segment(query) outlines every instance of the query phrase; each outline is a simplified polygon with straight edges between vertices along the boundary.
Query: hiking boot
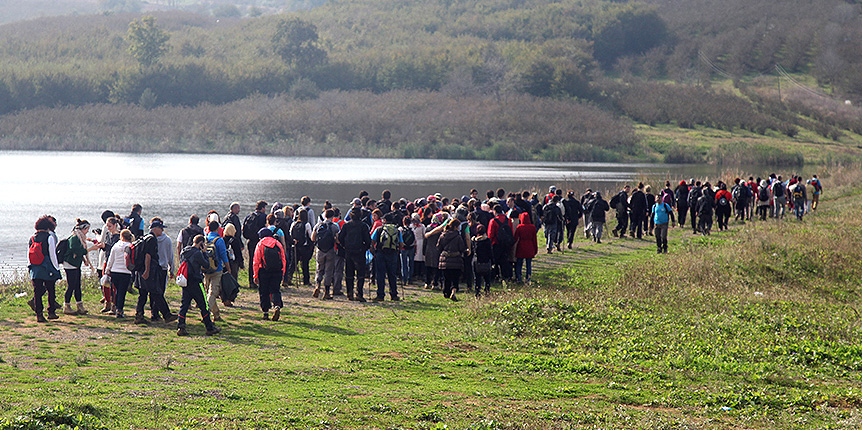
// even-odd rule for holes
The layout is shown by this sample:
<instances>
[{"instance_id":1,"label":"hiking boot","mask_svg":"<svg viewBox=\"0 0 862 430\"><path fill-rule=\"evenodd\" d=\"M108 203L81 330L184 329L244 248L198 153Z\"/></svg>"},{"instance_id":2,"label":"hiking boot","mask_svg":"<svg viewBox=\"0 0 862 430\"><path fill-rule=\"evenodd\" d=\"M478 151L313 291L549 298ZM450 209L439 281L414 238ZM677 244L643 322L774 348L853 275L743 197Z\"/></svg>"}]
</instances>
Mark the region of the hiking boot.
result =
<instances>
[{"instance_id":1,"label":"hiking boot","mask_svg":"<svg viewBox=\"0 0 862 430\"><path fill-rule=\"evenodd\" d=\"M433 289L431 285L426 283L424 286L424 289L429 290Z\"/></svg>"},{"instance_id":2,"label":"hiking boot","mask_svg":"<svg viewBox=\"0 0 862 430\"><path fill-rule=\"evenodd\" d=\"M50 320L54 320L59 319L59 317L55 312L54 310L49 310L48 312L47 319Z\"/></svg>"},{"instance_id":3,"label":"hiking boot","mask_svg":"<svg viewBox=\"0 0 862 430\"><path fill-rule=\"evenodd\" d=\"M47 322L47 321L43 315L42 313L38 313L37 315L36 313L36 321L39 323L43 323Z\"/></svg>"},{"instance_id":4,"label":"hiking boot","mask_svg":"<svg viewBox=\"0 0 862 430\"><path fill-rule=\"evenodd\" d=\"M102 313L106 313L111 312L112 308L111 303L107 302L105 302L105 304L103 308L100 312Z\"/></svg>"},{"instance_id":5,"label":"hiking boot","mask_svg":"<svg viewBox=\"0 0 862 430\"><path fill-rule=\"evenodd\" d=\"M568 249L572 249L572 243L568 243L567 247Z\"/></svg>"},{"instance_id":6,"label":"hiking boot","mask_svg":"<svg viewBox=\"0 0 862 430\"><path fill-rule=\"evenodd\" d=\"M63 313L67 315L78 315L78 313L74 310L72 308L70 303L65 303L63 306Z\"/></svg>"},{"instance_id":7,"label":"hiking boot","mask_svg":"<svg viewBox=\"0 0 862 430\"><path fill-rule=\"evenodd\" d=\"M228 300L222 302L225 307L234 307L234 305L232 301Z\"/></svg>"},{"instance_id":8,"label":"hiking boot","mask_svg":"<svg viewBox=\"0 0 862 430\"><path fill-rule=\"evenodd\" d=\"M450 298L451 301L456 302L460 300L458 299L457 298L454 294L453 294Z\"/></svg>"},{"instance_id":9,"label":"hiking boot","mask_svg":"<svg viewBox=\"0 0 862 430\"><path fill-rule=\"evenodd\" d=\"M145 319L143 315L137 314L136 316L135 314L134 324L137 325L145 325L147 324L147 320Z\"/></svg>"},{"instance_id":10,"label":"hiking boot","mask_svg":"<svg viewBox=\"0 0 862 430\"><path fill-rule=\"evenodd\" d=\"M275 306L272 318L272 321L278 321L280 318L281 308Z\"/></svg>"},{"instance_id":11,"label":"hiking boot","mask_svg":"<svg viewBox=\"0 0 862 430\"><path fill-rule=\"evenodd\" d=\"M116 315L116 319L118 320L125 319L125 316L123 312L117 312Z\"/></svg>"},{"instance_id":12,"label":"hiking boot","mask_svg":"<svg viewBox=\"0 0 862 430\"><path fill-rule=\"evenodd\" d=\"M386 299L382 297L375 297L371 299L371 301L376 303L378 302L382 302Z\"/></svg>"},{"instance_id":13,"label":"hiking boot","mask_svg":"<svg viewBox=\"0 0 862 430\"><path fill-rule=\"evenodd\" d=\"M207 329L206 334L206 336L212 336L221 332L221 329L215 326L214 325L211 329Z\"/></svg>"},{"instance_id":14,"label":"hiking boot","mask_svg":"<svg viewBox=\"0 0 862 430\"><path fill-rule=\"evenodd\" d=\"M353 300L355 301L363 303L367 302L367 301L364 297L360 296L358 297L357 297Z\"/></svg>"},{"instance_id":15,"label":"hiking boot","mask_svg":"<svg viewBox=\"0 0 862 430\"><path fill-rule=\"evenodd\" d=\"M557 243L556 248L558 252L562 252L562 250L560 244L558 244Z\"/></svg>"},{"instance_id":16,"label":"hiking boot","mask_svg":"<svg viewBox=\"0 0 862 430\"><path fill-rule=\"evenodd\" d=\"M169 323L177 320L178 318L179 317L175 314L170 314L164 318L164 322L167 323Z\"/></svg>"},{"instance_id":17,"label":"hiking boot","mask_svg":"<svg viewBox=\"0 0 862 430\"><path fill-rule=\"evenodd\" d=\"M152 322L156 322L161 321L161 317L157 315L152 315L150 319Z\"/></svg>"},{"instance_id":18,"label":"hiking boot","mask_svg":"<svg viewBox=\"0 0 862 430\"><path fill-rule=\"evenodd\" d=\"M319 286L315 288L312 295L313 298L318 298L320 294L320 288Z\"/></svg>"},{"instance_id":19,"label":"hiking boot","mask_svg":"<svg viewBox=\"0 0 862 430\"><path fill-rule=\"evenodd\" d=\"M32 312L36 312L35 302L35 298L34 298L27 301L28 306L34 311Z\"/></svg>"},{"instance_id":20,"label":"hiking boot","mask_svg":"<svg viewBox=\"0 0 862 430\"><path fill-rule=\"evenodd\" d=\"M547 254L552 254L552 249L547 249Z\"/></svg>"},{"instance_id":21,"label":"hiking boot","mask_svg":"<svg viewBox=\"0 0 862 430\"><path fill-rule=\"evenodd\" d=\"M222 322L223 320L220 316L220 314L215 314L212 320L216 322Z\"/></svg>"},{"instance_id":22,"label":"hiking boot","mask_svg":"<svg viewBox=\"0 0 862 430\"><path fill-rule=\"evenodd\" d=\"M186 328L184 327L182 327L177 329L177 336L188 336L189 334Z\"/></svg>"},{"instance_id":23,"label":"hiking boot","mask_svg":"<svg viewBox=\"0 0 862 430\"><path fill-rule=\"evenodd\" d=\"M401 301L400 297L396 296L390 298L391 301L396 302Z\"/></svg>"},{"instance_id":24,"label":"hiking boot","mask_svg":"<svg viewBox=\"0 0 862 430\"><path fill-rule=\"evenodd\" d=\"M331 294L334 296L344 296L345 294L341 291L335 291Z\"/></svg>"},{"instance_id":25,"label":"hiking boot","mask_svg":"<svg viewBox=\"0 0 862 430\"><path fill-rule=\"evenodd\" d=\"M612 230L612 234L614 237L618 237L618 233L617 230Z\"/></svg>"},{"instance_id":26,"label":"hiking boot","mask_svg":"<svg viewBox=\"0 0 862 430\"><path fill-rule=\"evenodd\" d=\"M77 314L80 315L85 315L88 313L84 307L83 302L77 302Z\"/></svg>"},{"instance_id":27,"label":"hiking boot","mask_svg":"<svg viewBox=\"0 0 862 430\"><path fill-rule=\"evenodd\" d=\"M269 314L269 312L263 312L263 320L268 320L270 319Z\"/></svg>"},{"instance_id":28,"label":"hiking boot","mask_svg":"<svg viewBox=\"0 0 862 430\"><path fill-rule=\"evenodd\" d=\"M324 300L333 300L333 296L328 293L325 293L323 299Z\"/></svg>"}]
</instances>

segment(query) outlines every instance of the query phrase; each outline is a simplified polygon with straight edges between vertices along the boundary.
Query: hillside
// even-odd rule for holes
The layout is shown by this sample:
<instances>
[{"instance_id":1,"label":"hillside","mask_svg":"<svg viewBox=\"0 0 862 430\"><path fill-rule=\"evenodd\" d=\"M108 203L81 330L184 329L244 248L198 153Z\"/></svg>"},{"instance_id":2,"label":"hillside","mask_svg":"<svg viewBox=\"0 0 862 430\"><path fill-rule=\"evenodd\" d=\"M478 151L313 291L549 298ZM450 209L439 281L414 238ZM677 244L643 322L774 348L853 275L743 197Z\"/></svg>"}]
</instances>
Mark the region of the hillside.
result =
<instances>
[{"instance_id":1,"label":"hillside","mask_svg":"<svg viewBox=\"0 0 862 430\"><path fill-rule=\"evenodd\" d=\"M335 0L306 12L250 18L210 16L185 12L155 12L151 28L167 37L151 61L130 55L127 33L139 14L115 14L49 18L0 25L0 147L11 148L142 151L220 151L263 154L324 155L348 153L364 156L535 159L604 161L731 162L719 146L745 143L754 154L779 152L770 162L789 164L854 161L861 153L862 111L842 100L859 101L862 59L852 47L861 20L859 6L831 0L812 8L812 2L800 0L784 5L778 14L759 12L768 2L745 3L727 15L707 1L685 0L685 8L668 1L639 2L470 0L466 1ZM693 142L684 136L699 129L706 138ZM220 116L236 118L233 122L214 120ZM824 59L837 59L834 71Z\"/></svg>"}]
</instances>

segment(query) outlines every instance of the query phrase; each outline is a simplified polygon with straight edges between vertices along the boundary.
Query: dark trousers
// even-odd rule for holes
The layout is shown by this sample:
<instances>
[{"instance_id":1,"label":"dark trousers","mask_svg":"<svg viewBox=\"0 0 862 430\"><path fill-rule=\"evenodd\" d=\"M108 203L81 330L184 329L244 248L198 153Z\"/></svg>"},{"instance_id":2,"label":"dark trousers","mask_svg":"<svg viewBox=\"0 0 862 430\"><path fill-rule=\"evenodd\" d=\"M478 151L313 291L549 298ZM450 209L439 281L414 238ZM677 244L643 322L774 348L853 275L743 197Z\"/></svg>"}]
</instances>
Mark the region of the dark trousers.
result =
<instances>
[{"instance_id":1,"label":"dark trousers","mask_svg":"<svg viewBox=\"0 0 862 430\"><path fill-rule=\"evenodd\" d=\"M712 227L713 222L712 215L705 215L700 217L698 221L698 230L704 234L708 234Z\"/></svg>"},{"instance_id":2,"label":"dark trousers","mask_svg":"<svg viewBox=\"0 0 862 430\"><path fill-rule=\"evenodd\" d=\"M425 265L424 261L415 261L414 259L413 270L413 278L421 280L424 279L425 275Z\"/></svg>"},{"instance_id":3,"label":"dark trousers","mask_svg":"<svg viewBox=\"0 0 862 430\"><path fill-rule=\"evenodd\" d=\"M463 258L463 262L464 268L461 276L463 281L466 285L466 290L472 290L474 285L474 279L472 263L473 255L465 255Z\"/></svg>"},{"instance_id":4,"label":"dark trousers","mask_svg":"<svg viewBox=\"0 0 862 430\"><path fill-rule=\"evenodd\" d=\"M686 222L686 217L689 210L688 206L679 205L677 209L678 213L679 223L680 226L684 227Z\"/></svg>"},{"instance_id":5,"label":"dark trousers","mask_svg":"<svg viewBox=\"0 0 862 430\"><path fill-rule=\"evenodd\" d=\"M200 311L203 323L209 331L214 327L210 317L206 300L206 295L201 284L201 279L194 282L190 281L187 287L182 288L182 294L181 305L178 317L178 328L182 328L186 327L186 316L191 306L191 302L194 301Z\"/></svg>"},{"instance_id":6,"label":"dark trousers","mask_svg":"<svg viewBox=\"0 0 862 430\"><path fill-rule=\"evenodd\" d=\"M760 215L759 216L761 220L766 220L768 211L770 206L764 205L761 206L757 206L756 209L756 213Z\"/></svg>"},{"instance_id":7,"label":"dark trousers","mask_svg":"<svg viewBox=\"0 0 862 430\"><path fill-rule=\"evenodd\" d=\"M127 292L132 280L132 275L124 273L115 272L111 274L111 279L114 289L114 293L113 302L117 310L117 315L122 315Z\"/></svg>"},{"instance_id":8,"label":"dark trousers","mask_svg":"<svg viewBox=\"0 0 862 430\"><path fill-rule=\"evenodd\" d=\"M286 257L287 268L285 272L284 278L284 282L288 285L293 285L292 279L296 270L297 261L296 252L296 248L293 246L288 246Z\"/></svg>"},{"instance_id":9,"label":"dark trousers","mask_svg":"<svg viewBox=\"0 0 862 430\"><path fill-rule=\"evenodd\" d=\"M461 275L462 269L443 269L444 282L444 286L443 293L444 297L448 298L458 292L459 286L459 282Z\"/></svg>"},{"instance_id":10,"label":"dark trousers","mask_svg":"<svg viewBox=\"0 0 862 430\"><path fill-rule=\"evenodd\" d=\"M66 274L67 286L65 294L65 303L69 303L73 296L78 303L82 300L81 283L81 271L79 267L78 269L64 269Z\"/></svg>"},{"instance_id":11,"label":"dark trousers","mask_svg":"<svg viewBox=\"0 0 862 430\"><path fill-rule=\"evenodd\" d=\"M135 274L139 282L139 295L136 308L136 315L143 316L145 307L149 297L151 304L151 311L153 316L158 316L160 312L164 315L169 315L169 311L164 296L164 284L160 288L158 279L160 278L159 272L163 270L156 264L150 267L149 279L144 279L141 273Z\"/></svg>"},{"instance_id":12,"label":"dark trousers","mask_svg":"<svg viewBox=\"0 0 862 430\"><path fill-rule=\"evenodd\" d=\"M668 227L668 223L661 224L657 224L655 227L655 235L657 247L657 251L662 252L666 252L668 247L667 241Z\"/></svg>"},{"instance_id":13,"label":"dark trousers","mask_svg":"<svg viewBox=\"0 0 862 430\"><path fill-rule=\"evenodd\" d=\"M498 269L501 278L506 281L512 280L513 274L513 263L509 259L511 250L509 248L498 245L492 245L492 252L494 257L494 261Z\"/></svg>"},{"instance_id":14,"label":"dark trousers","mask_svg":"<svg viewBox=\"0 0 862 430\"><path fill-rule=\"evenodd\" d=\"M716 209L716 213L719 230L726 230L728 226L729 219L731 210L730 205L725 207L720 207Z\"/></svg>"},{"instance_id":15,"label":"dark trousers","mask_svg":"<svg viewBox=\"0 0 862 430\"><path fill-rule=\"evenodd\" d=\"M281 271L271 273L260 270L259 275L259 283L258 287L260 300L260 307L263 312L267 312L274 306L281 309L283 306L282 298L280 289L283 276Z\"/></svg>"},{"instance_id":16,"label":"dark trousers","mask_svg":"<svg viewBox=\"0 0 862 430\"><path fill-rule=\"evenodd\" d=\"M150 294L150 305L153 317L158 317L160 312L164 318L170 315L170 308L165 298L165 294L167 283L167 277L168 273L166 269L161 269L157 274L155 287L154 291Z\"/></svg>"},{"instance_id":17,"label":"dark trousers","mask_svg":"<svg viewBox=\"0 0 862 430\"><path fill-rule=\"evenodd\" d=\"M491 270L486 272L475 272L475 292L476 296L479 296L483 286L486 294L490 292L490 287L492 280L492 274Z\"/></svg>"},{"instance_id":18,"label":"dark trousers","mask_svg":"<svg viewBox=\"0 0 862 430\"><path fill-rule=\"evenodd\" d=\"M566 223L566 235L567 233L566 241L570 246L573 242L575 233L578 227L578 220L573 220L575 221L570 221Z\"/></svg>"},{"instance_id":19,"label":"dark trousers","mask_svg":"<svg viewBox=\"0 0 862 430\"><path fill-rule=\"evenodd\" d=\"M630 236L635 237L641 239L643 235L643 220L644 214L640 213L631 213L630 216L631 223L630 224Z\"/></svg>"},{"instance_id":20,"label":"dark trousers","mask_svg":"<svg viewBox=\"0 0 862 430\"><path fill-rule=\"evenodd\" d=\"M377 298L381 299L385 297L385 287L387 278L389 282L390 297L394 298L398 297L398 290L397 279L399 266L399 255L397 251L378 251L375 256L377 275L376 279L377 283Z\"/></svg>"},{"instance_id":21,"label":"dark trousers","mask_svg":"<svg viewBox=\"0 0 862 430\"><path fill-rule=\"evenodd\" d=\"M655 225L653 216L650 214L645 214L643 218L642 217L643 225L643 231L651 233L654 229Z\"/></svg>"},{"instance_id":22,"label":"dark trousers","mask_svg":"<svg viewBox=\"0 0 862 430\"><path fill-rule=\"evenodd\" d=\"M628 226L628 219L629 217L627 212L617 212L616 218L617 222L617 226L615 227L613 231L618 231L620 236L620 237L624 237Z\"/></svg>"},{"instance_id":23,"label":"dark trousers","mask_svg":"<svg viewBox=\"0 0 862 430\"><path fill-rule=\"evenodd\" d=\"M52 313L61 307L56 300L55 285L56 281L54 280L33 279L32 283L34 290L34 306L36 314L42 314L44 309L43 304L43 297L47 292L48 300L48 312Z\"/></svg>"},{"instance_id":24,"label":"dark trousers","mask_svg":"<svg viewBox=\"0 0 862 430\"><path fill-rule=\"evenodd\" d=\"M254 275L252 266L254 258L255 249L260 239L250 239L247 244L248 252L248 256L249 266L248 264L249 287L253 287L255 285L254 280Z\"/></svg>"},{"instance_id":25,"label":"dark trousers","mask_svg":"<svg viewBox=\"0 0 862 430\"><path fill-rule=\"evenodd\" d=\"M697 232L697 211L695 207L692 207L689 209L690 213L689 212L690 217L692 230L693 232ZM682 226L682 221L680 223Z\"/></svg>"},{"instance_id":26,"label":"dark trousers","mask_svg":"<svg viewBox=\"0 0 862 430\"><path fill-rule=\"evenodd\" d=\"M438 274L438 268L431 266L425 266L425 284L435 286L439 285L437 274Z\"/></svg>"},{"instance_id":27,"label":"dark trousers","mask_svg":"<svg viewBox=\"0 0 862 430\"><path fill-rule=\"evenodd\" d=\"M363 291L366 273L366 261L364 253L360 254L346 254L345 259L345 279L348 297L354 296L354 278L356 281L356 292L355 297L363 297Z\"/></svg>"},{"instance_id":28,"label":"dark trousers","mask_svg":"<svg viewBox=\"0 0 862 430\"><path fill-rule=\"evenodd\" d=\"M303 274L303 285L311 285L310 278L309 264L313 251L309 245L305 247L295 247L297 258L298 265L301 269Z\"/></svg>"}]
</instances>

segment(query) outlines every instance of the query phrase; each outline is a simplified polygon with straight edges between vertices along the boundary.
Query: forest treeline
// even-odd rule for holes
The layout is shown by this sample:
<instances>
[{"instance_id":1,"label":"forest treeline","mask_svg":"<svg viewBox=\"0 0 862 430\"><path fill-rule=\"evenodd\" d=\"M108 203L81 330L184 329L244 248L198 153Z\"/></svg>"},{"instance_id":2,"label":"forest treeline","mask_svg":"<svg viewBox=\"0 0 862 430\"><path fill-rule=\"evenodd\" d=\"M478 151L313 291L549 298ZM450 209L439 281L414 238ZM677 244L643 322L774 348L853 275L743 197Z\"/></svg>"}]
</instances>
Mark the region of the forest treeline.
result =
<instances>
[{"instance_id":1,"label":"forest treeline","mask_svg":"<svg viewBox=\"0 0 862 430\"><path fill-rule=\"evenodd\" d=\"M333 0L298 14L253 17L213 16L180 12L158 13L146 23L140 14L109 14L41 19L0 25L0 132L5 148L47 144L68 149L83 145L96 150L127 146L131 137L163 149L165 139L179 139L169 149L225 147L237 136L254 136L254 143L230 152L286 153L287 142L316 142L316 146L355 143L357 152L374 155L457 157L490 156L512 159L620 160L644 158L631 123L670 124L685 128L701 126L794 138L806 130L836 142L862 129L858 108L836 116L836 106L822 98L797 96L793 101L777 100L772 92L758 90L778 65L802 79L808 76L823 88L849 99L862 93L862 56L852 43L862 27L861 5L835 0L792 0L774 13L761 12L767 2L732 0L737 8L720 7L704 0L685 0L686 8L670 1L626 2L599 0L483 0L410 2L402 0ZM289 119L298 111L328 112L329 121L311 116L312 123L286 122L278 133L230 129L200 116L225 109L240 118L255 102L270 106L277 101ZM373 132L349 130L331 118L346 105L365 111L339 117L344 123L362 125L358 118L391 115L407 122L381 121ZM148 126L156 115L168 111L201 121L163 130ZM79 117L75 123L59 123L76 131L65 138L54 124L34 125L52 115L59 121ZM427 118L405 117L393 104L407 101ZM487 112L520 112L520 125L502 121ZM709 88L714 78L733 80L734 91ZM102 119L109 110L127 112L107 123L80 114L85 111ZM581 116L568 127L552 125L565 119L550 110ZM199 124L211 124L210 132L189 136ZM461 115L440 114L433 109L453 106ZM471 106L479 111L473 116L458 106ZM522 106L530 106L543 114L528 114Z\"/></svg>"}]
</instances>

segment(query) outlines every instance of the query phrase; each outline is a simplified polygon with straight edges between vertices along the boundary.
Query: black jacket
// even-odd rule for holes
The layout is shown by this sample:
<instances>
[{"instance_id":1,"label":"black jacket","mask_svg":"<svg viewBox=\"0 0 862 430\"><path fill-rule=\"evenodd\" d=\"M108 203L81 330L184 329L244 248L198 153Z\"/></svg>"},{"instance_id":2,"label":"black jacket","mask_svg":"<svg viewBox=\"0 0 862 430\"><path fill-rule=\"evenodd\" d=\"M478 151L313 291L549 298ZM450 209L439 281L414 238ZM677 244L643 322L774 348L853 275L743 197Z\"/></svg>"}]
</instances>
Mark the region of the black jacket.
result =
<instances>
[{"instance_id":1,"label":"black jacket","mask_svg":"<svg viewBox=\"0 0 862 430\"><path fill-rule=\"evenodd\" d=\"M199 248L192 246L186 246L182 251L181 255L182 261L186 261L188 273L187 277L188 281L188 287L197 284L203 281L203 276L202 267L209 264Z\"/></svg>"},{"instance_id":2,"label":"black jacket","mask_svg":"<svg viewBox=\"0 0 862 430\"><path fill-rule=\"evenodd\" d=\"M645 195L641 190L637 190L632 193L629 205L631 213L636 216L644 216L647 212L648 209L647 204L647 200Z\"/></svg>"},{"instance_id":3,"label":"black jacket","mask_svg":"<svg viewBox=\"0 0 862 430\"><path fill-rule=\"evenodd\" d=\"M338 235L338 239L339 247L343 249L345 253L354 255L363 254L370 248L372 243L369 230L365 223L360 220L351 220L343 225Z\"/></svg>"},{"instance_id":4,"label":"black jacket","mask_svg":"<svg viewBox=\"0 0 862 430\"><path fill-rule=\"evenodd\" d=\"M713 215L714 205L713 198L709 193L705 193L697 200L696 210L699 217L710 217Z\"/></svg>"},{"instance_id":5,"label":"black jacket","mask_svg":"<svg viewBox=\"0 0 862 430\"><path fill-rule=\"evenodd\" d=\"M573 197L568 197L562 201L565 209L565 218L567 223L577 222L583 214L583 207L581 203L576 199L572 196Z\"/></svg>"},{"instance_id":6,"label":"black jacket","mask_svg":"<svg viewBox=\"0 0 862 430\"><path fill-rule=\"evenodd\" d=\"M607 201L602 198L595 198L589 202L589 206L587 210L590 215L591 221L596 222L606 222L606 211L610 210L610 207Z\"/></svg>"}]
</instances>

